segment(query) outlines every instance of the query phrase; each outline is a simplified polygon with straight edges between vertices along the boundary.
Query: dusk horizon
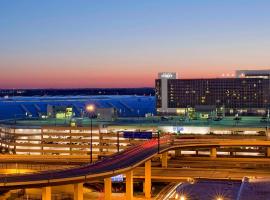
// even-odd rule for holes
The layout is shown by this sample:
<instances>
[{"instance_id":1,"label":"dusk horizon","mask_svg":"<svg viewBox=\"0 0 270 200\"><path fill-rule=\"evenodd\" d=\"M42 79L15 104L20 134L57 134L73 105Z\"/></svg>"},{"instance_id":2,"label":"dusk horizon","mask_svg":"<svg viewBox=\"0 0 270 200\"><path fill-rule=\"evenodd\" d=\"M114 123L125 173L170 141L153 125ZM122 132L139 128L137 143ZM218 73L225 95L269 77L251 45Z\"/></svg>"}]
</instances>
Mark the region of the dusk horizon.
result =
<instances>
[{"instance_id":1,"label":"dusk horizon","mask_svg":"<svg viewBox=\"0 0 270 200\"><path fill-rule=\"evenodd\" d=\"M124 84L120 81L115 84L115 82L106 82L105 80L100 84L89 86L87 84L83 85L79 85L75 83L68 85L64 83L63 85L58 83L58 85L54 85L54 83L50 84L46 83L46 81L40 82L40 84L34 86L30 85L22 86L25 84L20 84L20 86L13 86L15 87L9 86L5 87L3 83L0 88L5 90L5 89L9 90L16 89L27 89L25 90L31 89L35 90L42 89L64 89L62 90L69 89L115 89L136 88L154 88L155 86L155 80L158 79L158 73L161 72L172 72L177 73L178 77L178 78L185 79L207 79L218 78L216 79L223 78L235 78L235 71L238 70L269 70L270 68L264 67L258 68L252 67L246 68L248 67L244 68L235 68L237 69L230 71L222 72L216 74L205 76L200 76L198 71L198 75L190 76L185 76L185 74L180 74L179 72L175 71L165 71L167 70L157 72L151 76L147 76L149 80L146 80L146 84L144 85L137 84L137 80L139 83L143 79L136 77L134 77L134 82L136 83L132 84L128 83ZM130 78L129 80L126 81L130 81ZM52 85L54 86L49 86Z\"/></svg>"},{"instance_id":2,"label":"dusk horizon","mask_svg":"<svg viewBox=\"0 0 270 200\"><path fill-rule=\"evenodd\" d=\"M270 200L270 39L270 0L251 1L243 0L199 0L132 0L47 0L43 1L31 0L0 1L0 195L0 199L65 200L211 200Z\"/></svg>"},{"instance_id":3,"label":"dusk horizon","mask_svg":"<svg viewBox=\"0 0 270 200\"><path fill-rule=\"evenodd\" d=\"M77 88L154 87L154 81L157 77L158 72L177 72L180 78L211 78L220 77L224 73L231 73L239 69L270 69L270 64L268 58L270 47L268 37L270 30L268 24L270 17L268 10L270 3L266 1L247 2L242 0L236 1L217 2L209 0L198 3L191 1L171 1L167 3L160 1L138 1L134 2L122 1L116 3L101 1L84 2L80 1L66 3L62 0L55 2L51 1L37 2L32 0L25 2L0 2L0 25L1 29L0 44L0 88Z\"/></svg>"}]
</instances>

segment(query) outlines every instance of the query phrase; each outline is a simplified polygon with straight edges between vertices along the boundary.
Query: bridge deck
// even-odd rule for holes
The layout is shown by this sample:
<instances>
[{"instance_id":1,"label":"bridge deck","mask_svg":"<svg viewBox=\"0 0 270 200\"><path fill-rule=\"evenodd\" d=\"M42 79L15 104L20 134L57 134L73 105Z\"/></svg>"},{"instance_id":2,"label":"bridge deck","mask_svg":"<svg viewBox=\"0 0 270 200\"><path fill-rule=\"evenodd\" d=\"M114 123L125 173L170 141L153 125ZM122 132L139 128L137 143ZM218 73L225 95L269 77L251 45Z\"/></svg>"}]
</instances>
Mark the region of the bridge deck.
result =
<instances>
[{"instance_id":1,"label":"bridge deck","mask_svg":"<svg viewBox=\"0 0 270 200\"><path fill-rule=\"evenodd\" d=\"M157 140L151 140L149 141L138 145L119 153L92 164L74 168L55 171L50 171L38 173L22 175L12 175L0 177L0 187L4 188L28 187L38 186L59 185L70 183L82 182L109 177L129 171L137 167L146 161L157 155L158 144ZM177 140L168 142L167 139L161 139L160 153L168 151L176 148L197 147L207 147L232 146L270 146L270 141L249 139L245 140L232 140L219 139L207 140L202 139L196 140ZM218 174L212 174L212 176L216 176Z\"/></svg>"}]
</instances>

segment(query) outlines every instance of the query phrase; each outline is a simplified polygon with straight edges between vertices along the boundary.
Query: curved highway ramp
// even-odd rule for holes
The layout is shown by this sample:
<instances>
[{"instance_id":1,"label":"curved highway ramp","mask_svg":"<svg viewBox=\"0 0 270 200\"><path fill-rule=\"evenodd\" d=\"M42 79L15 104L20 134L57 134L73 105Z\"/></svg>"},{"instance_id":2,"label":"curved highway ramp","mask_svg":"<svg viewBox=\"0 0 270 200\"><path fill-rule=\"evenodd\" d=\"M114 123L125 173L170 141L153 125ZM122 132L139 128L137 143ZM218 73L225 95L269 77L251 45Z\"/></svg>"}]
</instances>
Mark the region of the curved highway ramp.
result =
<instances>
[{"instance_id":1,"label":"curved highway ramp","mask_svg":"<svg viewBox=\"0 0 270 200\"><path fill-rule=\"evenodd\" d=\"M130 148L126 150L103 159L92 164L89 164L78 167L60 170L56 170L37 173L20 175L8 175L0 177L0 188L10 189L17 188L22 188L41 187L77 183L81 183L114 176L120 174L130 171L149 160L153 157L158 154L158 139L153 139ZM221 146L270 146L270 141L262 140L253 140L249 139L245 140L223 139L186 139L173 140L168 137L160 138L160 144L159 153L167 152L167 151L178 148L193 147L206 147L215 148Z\"/></svg>"}]
</instances>

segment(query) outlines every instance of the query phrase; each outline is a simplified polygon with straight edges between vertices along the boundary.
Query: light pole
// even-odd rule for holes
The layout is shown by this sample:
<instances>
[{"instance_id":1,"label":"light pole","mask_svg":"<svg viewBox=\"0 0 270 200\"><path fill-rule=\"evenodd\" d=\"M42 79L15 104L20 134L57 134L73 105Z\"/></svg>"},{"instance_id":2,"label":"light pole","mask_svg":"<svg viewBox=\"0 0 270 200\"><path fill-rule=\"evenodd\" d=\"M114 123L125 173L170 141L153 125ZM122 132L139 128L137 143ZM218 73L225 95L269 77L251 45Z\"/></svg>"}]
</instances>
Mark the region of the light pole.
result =
<instances>
[{"instance_id":1,"label":"light pole","mask_svg":"<svg viewBox=\"0 0 270 200\"><path fill-rule=\"evenodd\" d=\"M119 153L120 150L119 145L119 131L117 131L117 152Z\"/></svg>"},{"instance_id":2,"label":"light pole","mask_svg":"<svg viewBox=\"0 0 270 200\"><path fill-rule=\"evenodd\" d=\"M92 122L93 114L95 110L95 106L92 104L90 104L86 106L86 109L89 114L90 122L90 162L91 164L93 160L92 145Z\"/></svg>"},{"instance_id":3,"label":"light pole","mask_svg":"<svg viewBox=\"0 0 270 200\"><path fill-rule=\"evenodd\" d=\"M160 130L158 130L157 134L158 132L158 155L160 151Z\"/></svg>"},{"instance_id":4,"label":"light pole","mask_svg":"<svg viewBox=\"0 0 270 200\"><path fill-rule=\"evenodd\" d=\"M269 115L270 117L269 112L269 108L267 111L267 130L268 132L269 124Z\"/></svg>"}]
</instances>

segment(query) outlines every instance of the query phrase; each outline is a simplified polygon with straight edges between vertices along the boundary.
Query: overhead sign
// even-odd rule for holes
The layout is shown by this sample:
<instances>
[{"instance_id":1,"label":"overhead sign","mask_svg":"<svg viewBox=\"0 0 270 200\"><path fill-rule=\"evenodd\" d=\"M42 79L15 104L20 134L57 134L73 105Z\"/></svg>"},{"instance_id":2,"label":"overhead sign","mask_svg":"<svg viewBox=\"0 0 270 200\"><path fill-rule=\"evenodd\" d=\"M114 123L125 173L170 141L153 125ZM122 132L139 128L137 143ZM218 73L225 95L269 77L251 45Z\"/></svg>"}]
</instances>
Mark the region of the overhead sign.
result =
<instances>
[{"instance_id":1,"label":"overhead sign","mask_svg":"<svg viewBox=\"0 0 270 200\"><path fill-rule=\"evenodd\" d=\"M125 131L123 132L123 136L124 138L139 139L152 139L152 132L148 132L142 131L144 132L138 131Z\"/></svg>"},{"instance_id":2,"label":"overhead sign","mask_svg":"<svg viewBox=\"0 0 270 200\"><path fill-rule=\"evenodd\" d=\"M122 174L112 177L111 178L112 182L123 182L124 178Z\"/></svg>"}]
</instances>

